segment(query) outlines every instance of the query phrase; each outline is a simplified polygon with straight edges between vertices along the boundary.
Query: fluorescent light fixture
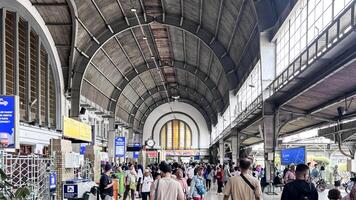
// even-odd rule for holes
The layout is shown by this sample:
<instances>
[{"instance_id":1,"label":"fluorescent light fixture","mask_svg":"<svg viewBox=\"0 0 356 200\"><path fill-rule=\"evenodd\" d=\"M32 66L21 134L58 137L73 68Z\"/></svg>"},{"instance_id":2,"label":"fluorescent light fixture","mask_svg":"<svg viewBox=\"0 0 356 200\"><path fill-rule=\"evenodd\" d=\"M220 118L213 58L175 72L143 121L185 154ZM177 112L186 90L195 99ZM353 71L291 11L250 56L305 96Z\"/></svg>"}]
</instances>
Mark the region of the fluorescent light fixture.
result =
<instances>
[{"instance_id":1,"label":"fluorescent light fixture","mask_svg":"<svg viewBox=\"0 0 356 200\"><path fill-rule=\"evenodd\" d=\"M132 13L133 12L134 12L138 11L134 8L131 8Z\"/></svg>"}]
</instances>

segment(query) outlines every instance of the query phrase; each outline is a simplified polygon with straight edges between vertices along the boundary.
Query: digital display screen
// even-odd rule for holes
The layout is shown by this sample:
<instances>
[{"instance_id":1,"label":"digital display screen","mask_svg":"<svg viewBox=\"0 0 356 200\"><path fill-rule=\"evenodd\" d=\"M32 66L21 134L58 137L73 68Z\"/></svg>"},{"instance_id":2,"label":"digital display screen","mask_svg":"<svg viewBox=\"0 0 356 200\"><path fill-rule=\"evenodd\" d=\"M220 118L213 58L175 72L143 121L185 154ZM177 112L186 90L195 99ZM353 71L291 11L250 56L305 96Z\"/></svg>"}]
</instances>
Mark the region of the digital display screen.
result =
<instances>
[{"instance_id":1,"label":"digital display screen","mask_svg":"<svg viewBox=\"0 0 356 200\"><path fill-rule=\"evenodd\" d=\"M292 163L297 165L298 164L305 164L305 160L306 156L305 147L297 147L299 148L294 148L282 149L281 152L281 164L283 165L287 165L292 164Z\"/></svg>"}]
</instances>

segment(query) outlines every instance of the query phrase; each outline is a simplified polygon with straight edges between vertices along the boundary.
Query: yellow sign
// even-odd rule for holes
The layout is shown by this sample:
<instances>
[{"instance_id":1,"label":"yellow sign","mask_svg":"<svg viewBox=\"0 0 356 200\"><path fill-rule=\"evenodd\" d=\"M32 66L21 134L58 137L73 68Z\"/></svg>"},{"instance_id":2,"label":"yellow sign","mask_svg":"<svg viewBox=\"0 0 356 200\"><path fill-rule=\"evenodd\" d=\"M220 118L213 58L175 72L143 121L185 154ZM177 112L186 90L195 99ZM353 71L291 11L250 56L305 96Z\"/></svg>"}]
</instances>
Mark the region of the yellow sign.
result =
<instances>
[{"instance_id":1,"label":"yellow sign","mask_svg":"<svg viewBox=\"0 0 356 200\"><path fill-rule=\"evenodd\" d=\"M70 118L66 117L64 117L64 136L70 138L90 142L92 141L92 137L91 128L90 126L86 124Z\"/></svg>"}]
</instances>

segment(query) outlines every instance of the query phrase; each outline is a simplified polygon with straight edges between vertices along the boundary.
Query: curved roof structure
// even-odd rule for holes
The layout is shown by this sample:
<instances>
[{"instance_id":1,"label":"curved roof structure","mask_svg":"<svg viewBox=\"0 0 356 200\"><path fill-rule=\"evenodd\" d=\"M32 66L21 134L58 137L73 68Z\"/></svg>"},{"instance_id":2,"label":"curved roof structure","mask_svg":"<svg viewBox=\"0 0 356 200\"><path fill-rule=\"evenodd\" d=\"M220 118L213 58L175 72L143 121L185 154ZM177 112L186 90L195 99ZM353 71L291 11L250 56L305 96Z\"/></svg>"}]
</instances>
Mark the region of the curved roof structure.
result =
<instances>
[{"instance_id":1,"label":"curved roof structure","mask_svg":"<svg viewBox=\"0 0 356 200\"><path fill-rule=\"evenodd\" d=\"M136 131L141 129L150 111L164 102L173 102L173 96L180 96L179 101L189 102L200 110L209 124L215 124L217 120L217 115L225 110L229 104L229 90L238 89L259 58L259 35L256 11L252 0L131 0L78 0L66 2L74 11L75 24L74 51L71 56L72 66L71 82L72 108L73 116L78 115L81 95L112 112L112 114L131 124Z\"/></svg>"}]
</instances>

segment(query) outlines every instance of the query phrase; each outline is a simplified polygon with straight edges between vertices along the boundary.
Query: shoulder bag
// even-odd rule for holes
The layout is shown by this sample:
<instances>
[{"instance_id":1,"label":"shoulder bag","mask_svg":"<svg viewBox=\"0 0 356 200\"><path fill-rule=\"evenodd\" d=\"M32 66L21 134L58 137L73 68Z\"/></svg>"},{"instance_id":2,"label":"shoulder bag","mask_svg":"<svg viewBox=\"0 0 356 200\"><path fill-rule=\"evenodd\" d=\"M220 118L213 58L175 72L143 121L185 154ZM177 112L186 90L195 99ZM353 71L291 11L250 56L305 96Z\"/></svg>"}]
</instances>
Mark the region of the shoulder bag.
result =
<instances>
[{"instance_id":1,"label":"shoulder bag","mask_svg":"<svg viewBox=\"0 0 356 200\"><path fill-rule=\"evenodd\" d=\"M159 181L161 180L158 180L157 183L155 190L155 193L154 200L158 200L158 193Z\"/></svg>"},{"instance_id":2,"label":"shoulder bag","mask_svg":"<svg viewBox=\"0 0 356 200\"><path fill-rule=\"evenodd\" d=\"M256 188L252 185L250 181L242 174L240 174L241 177L250 188L251 188L254 192Z\"/></svg>"}]
</instances>

